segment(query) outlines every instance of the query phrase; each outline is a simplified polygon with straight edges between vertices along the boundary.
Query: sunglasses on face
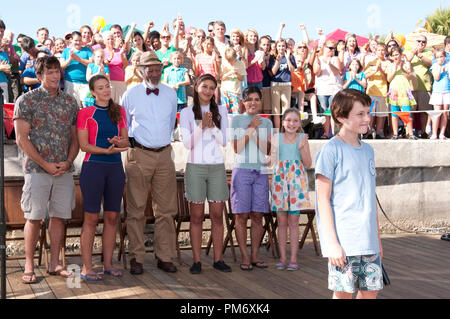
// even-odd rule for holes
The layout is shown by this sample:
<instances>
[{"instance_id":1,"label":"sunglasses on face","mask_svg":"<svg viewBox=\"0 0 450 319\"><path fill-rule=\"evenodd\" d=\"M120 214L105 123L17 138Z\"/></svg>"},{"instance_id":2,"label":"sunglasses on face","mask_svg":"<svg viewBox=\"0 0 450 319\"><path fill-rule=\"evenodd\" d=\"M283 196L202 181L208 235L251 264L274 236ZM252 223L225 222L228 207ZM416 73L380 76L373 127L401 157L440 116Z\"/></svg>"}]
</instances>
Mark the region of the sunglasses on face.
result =
<instances>
[{"instance_id":1,"label":"sunglasses on face","mask_svg":"<svg viewBox=\"0 0 450 319\"><path fill-rule=\"evenodd\" d=\"M326 47L330 50L335 50L337 48L333 47Z\"/></svg>"},{"instance_id":2,"label":"sunglasses on face","mask_svg":"<svg viewBox=\"0 0 450 319\"><path fill-rule=\"evenodd\" d=\"M308 47L304 46L300 46L297 48L302 49L306 49Z\"/></svg>"},{"instance_id":3,"label":"sunglasses on face","mask_svg":"<svg viewBox=\"0 0 450 319\"><path fill-rule=\"evenodd\" d=\"M208 32L213 32L215 30L211 29L208 29Z\"/></svg>"},{"instance_id":4,"label":"sunglasses on face","mask_svg":"<svg viewBox=\"0 0 450 319\"><path fill-rule=\"evenodd\" d=\"M170 39L170 36L160 36L160 38L165 39Z\"/></svg>"},{"instance_id":5,"label":"sunglasses on face","mask_svg":"<svg viewBox=\"0 0 450 319\"><path fill-rule=\"evenodd\" d=\"M426 44L426 41L424 40L416 40L417 43L421 43Z\"/></svg>"}]
</instances>

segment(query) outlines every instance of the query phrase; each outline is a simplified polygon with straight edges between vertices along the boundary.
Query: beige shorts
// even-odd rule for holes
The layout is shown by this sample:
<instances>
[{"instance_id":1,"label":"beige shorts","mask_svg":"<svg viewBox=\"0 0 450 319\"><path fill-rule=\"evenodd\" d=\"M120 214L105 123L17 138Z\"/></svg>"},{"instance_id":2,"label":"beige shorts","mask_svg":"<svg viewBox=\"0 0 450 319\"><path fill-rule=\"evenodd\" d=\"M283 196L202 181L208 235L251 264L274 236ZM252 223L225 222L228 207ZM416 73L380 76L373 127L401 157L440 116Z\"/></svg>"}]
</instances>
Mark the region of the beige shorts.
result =
<instances>
[{"instance_id":1,"label":"beige shorts","mask_svg":"<svg viewBox=\"0 0 450 319\"><path fill-rule=\"evenodd\" d=\"M431 104L429 103L430 101L430 96L431 96L430 92L426 91L414 91L412 92L417 104L417 110L433 110L433 108Z\"/></svg>"},{"instance_id":2,"label":"beige shorts","mask_svg":"<svg viewBox=\"0 0 450 319\"><path fill-rule=\"evenodd\" d=\"M74 83L69 81L65 81L64 84L64 91L68 94L72 96L76 99L79 106L81 108L84 101L89 90L88 84Z\"/></svg>"},{"instance_id":3,"label":"beige shorts","mask_svg":"<svg viewBox=\"0 0 450 319\"><path fill-rule=\"evenodd\" d=\"M262 102L263 108L262 113L265 114L270 114L272 113L271 96L271 88L269 87L263 87L262 90Z\"/></svg>"},{"instance_id":4,"label":"beige shorts","mask_svg":"<svg viewBox=\"0 0 450 319\"><path fill-rule=\"evenodd\" d=\"M111 97L115 103L120 104L121 102L122 96L125 92L127 90L127 86L126 82L118 81L110 81L112 90L111 91Z\"/></svg>"},{"instance_id":5,"label":"beige shorts","mask_svg":"<svg viewBox=\"0 0 450 319\"><path fill-rule=\"evenodd\" d=\"M379 117L388 117L389 114L387 113L389 111L389 107L386 101L386 97L369 96L374 104L373 110L371 111L376 112L386 112L386 113L377 114L374 116Z\"/></svg>"},{"instance_id":6,"label":"beige shorts","mask_svg":"<svg viewBox=\"0 0 450 319\"><path fill-rule=\"evenodd\" d=\"M284 111L290 108L291 92L291 82L271 82L271 96L272 110L273 114L277 114L281 115Z\"/></svg>"},{"instance_id":7,"label":"beige shorts","mask_svg":"<svg viewBox=\"0 0 450 319\"><path fill-rule=\"evenodd\" d=\"M21 201L21 207L24 212L24 218L31 220L40 220L46 218L48 211L48 216L63 219L70 219L72 215L72 211L75 207L75 187L72 174L70 173L55 177L45 173L32 173L24 175L24 183Z\"/></svg>"}]
</instances>

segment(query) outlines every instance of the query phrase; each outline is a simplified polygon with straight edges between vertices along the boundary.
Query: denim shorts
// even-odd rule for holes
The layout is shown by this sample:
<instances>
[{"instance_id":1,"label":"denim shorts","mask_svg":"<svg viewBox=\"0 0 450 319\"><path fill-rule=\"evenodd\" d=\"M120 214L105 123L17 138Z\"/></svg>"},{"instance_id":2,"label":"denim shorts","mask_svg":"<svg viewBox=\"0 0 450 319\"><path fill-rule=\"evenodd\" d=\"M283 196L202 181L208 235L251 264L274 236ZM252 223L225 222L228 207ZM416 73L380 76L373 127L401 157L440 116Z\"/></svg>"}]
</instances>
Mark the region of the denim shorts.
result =
<instances>
[{"instance_id":1,"label":"denim shorts","mask_svg":"<svg viewBox=\"0 0 450 319\"><path fill-rule=\"evenodd\" d=\"M334 291L341 292L354 293L358 290L365 291L377 291L383 289L383 281L381 261L379 254L373 254L375 255L347 256L347 260L344 268L332 266L329 261L328 266L329 273L328 280L328 289Z\"/></svg>"},{"instance_id":2,"label":"denim shorts","mask_svg":"<svg viewBox=\"0 0 450 319\"><path fill-rule=\"evenodd\" d=\"M324 112L331 109L331 104L334 97L334 95L328 96L328 95L326 96L322 95L318 95L317 97L319 101L321 107L323 111Z\"/></svg>"}]
</instances>

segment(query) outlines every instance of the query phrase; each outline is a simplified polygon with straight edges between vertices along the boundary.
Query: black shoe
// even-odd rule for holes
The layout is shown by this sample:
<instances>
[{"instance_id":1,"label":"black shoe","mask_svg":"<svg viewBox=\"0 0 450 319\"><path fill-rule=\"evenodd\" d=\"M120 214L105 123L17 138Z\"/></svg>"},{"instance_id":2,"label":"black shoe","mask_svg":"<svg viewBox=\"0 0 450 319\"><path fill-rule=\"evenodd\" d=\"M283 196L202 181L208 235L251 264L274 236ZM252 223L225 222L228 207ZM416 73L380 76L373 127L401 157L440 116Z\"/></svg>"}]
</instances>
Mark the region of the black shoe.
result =
<instances>
[{"instance_id":1,"label":"black shoe","mask_svg":"<svg viewBox=\"0 0 450 319\"><path fill-rule=\"evenodd\" d=\"M130 273L134 275L138 275L143 273L143 264L138 262L137 262L135 258L132 258L130 261Z\"/></svg>"},{"instance_id":2,"label":"black shoe","mask_svg":"<svg viewBox=\"0 0 450 319\"><path fill-rule=\"evenodd\" d=\"M196 262L195 264L194 262L190 269L190 273L193 274L200 274L201 272L201 262Z\"/></svg>"},{"instance_id":3,"label":"black shoe","mask_svg":"<svg viewBox=\"0 0 450 319\"><path fill-rule=\"evenodd\" d=\"M214 262L213 267L218 270L224 272L231 272L232 270L229 266L224 263L224 261L217 261L219 262Z\"/></svg>"}]
</instances>

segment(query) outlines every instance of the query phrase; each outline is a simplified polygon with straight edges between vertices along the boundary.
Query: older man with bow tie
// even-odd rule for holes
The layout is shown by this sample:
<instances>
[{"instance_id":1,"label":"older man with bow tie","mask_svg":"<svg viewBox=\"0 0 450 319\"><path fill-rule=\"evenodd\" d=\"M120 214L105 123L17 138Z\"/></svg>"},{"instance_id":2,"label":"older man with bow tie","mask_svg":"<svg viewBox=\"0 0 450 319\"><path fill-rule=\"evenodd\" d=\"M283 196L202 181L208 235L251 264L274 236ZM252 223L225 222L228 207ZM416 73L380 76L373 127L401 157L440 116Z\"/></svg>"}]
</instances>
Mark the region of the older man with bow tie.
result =
<instances>
[{"instance_id":1,"label":"older man with bow tie","mask_svg":"<svg viewBox=\"0 0 450 319\"><path fill-rule=\"evenodd\" d=\"M176 253L176 233L174 223L174 218L177 212L176 177L175 166L171 156L172 151L171 140L177 112L177 94L172 88L160 83L162 71L162 64L154 52L150 51L142 54L139 64L143 75L143 82L125 92L122 99L122 105L126 112L131 147L128 151L125 166L127 177L127 224L129 239L130 271L133 274L141 274L143 270L143 265L145 250L144 242L145 212L149 187L151 186L155 223L154 249L159 268L167 272L177 272L176 266L171 262Z\"/></svg>"}]
</instances>

